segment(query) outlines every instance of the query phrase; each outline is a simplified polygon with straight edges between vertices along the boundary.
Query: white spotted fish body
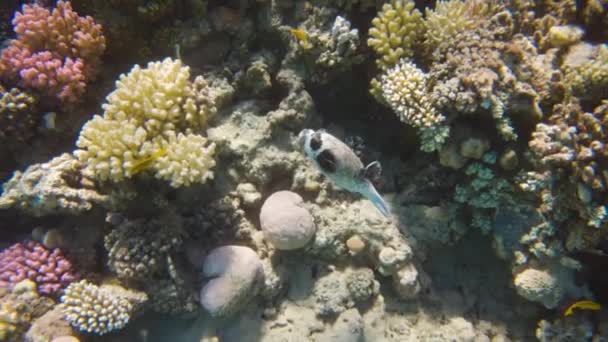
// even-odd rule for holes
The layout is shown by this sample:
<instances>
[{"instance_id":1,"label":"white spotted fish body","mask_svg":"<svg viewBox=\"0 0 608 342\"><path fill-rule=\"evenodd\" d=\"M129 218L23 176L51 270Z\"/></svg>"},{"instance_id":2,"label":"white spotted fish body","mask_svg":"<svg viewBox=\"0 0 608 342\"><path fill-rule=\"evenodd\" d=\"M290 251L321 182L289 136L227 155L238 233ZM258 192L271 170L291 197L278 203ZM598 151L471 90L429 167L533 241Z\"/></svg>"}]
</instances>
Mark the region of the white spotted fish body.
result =
<instances>
[{"instance_id":1,"label":"white spotted fish body","mask_svg":"<svg viewBox=\"0 0 608 342\"><path fill-rule=\"evenodd\" d=\"M372 202L377 209L386 217L390 218L390 213L386 204L382 197L376 190L370 179L372 175L380 170L380 163L374 162L365 167L351 148L334 136L322 130L315 131L310 129L303 129L299 135L299 142L303 149L305 154L312 160L320 171L337 186L348 191L358 193L362 195Z\"/></svg>"}]
</instances>

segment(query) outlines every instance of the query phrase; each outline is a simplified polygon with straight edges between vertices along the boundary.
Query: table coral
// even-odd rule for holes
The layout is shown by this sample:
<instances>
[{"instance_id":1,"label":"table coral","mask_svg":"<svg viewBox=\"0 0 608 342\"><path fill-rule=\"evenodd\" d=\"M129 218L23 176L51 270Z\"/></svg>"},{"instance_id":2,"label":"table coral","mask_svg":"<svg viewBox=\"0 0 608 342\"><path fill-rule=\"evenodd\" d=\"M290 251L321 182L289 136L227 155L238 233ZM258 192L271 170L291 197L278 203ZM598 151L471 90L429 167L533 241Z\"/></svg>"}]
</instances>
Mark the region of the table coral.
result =
<instances>
[{"instance_id":1,"label":"table coral","mask_svg":"<svg viewBox=\"0 0 608 342\"><path fill-rule=\"evenodd\" d=\"M65 292L61 299L65 319L69 321L73 327L81 331L101 335L124 328L141 307L148 300L145 294L125 289L119 286L111 285L106 285L98 286L85 280L81 280L72 284L66 288Z\"/></svg>"},{"instance_id":2,"label":"table coral","mask_svg":"<svg viewBox=\"0 0 608 342\"><path fill-rule=\"evenodd\" d=\"M131 177L141 171L136 165L149 158L149 165L142 170L152 169L157 178L167 179L173 187L185 186L195 183L203 183L213 176L211 170L215 164L213 157L215 145L210 143L200 134L207 122L216 112L214 91L201 76L190 82L190 70L179 61L168 58L161 62L150 62L145 70L136 65L129 74L121 76L116 83L116 90L107 96L107 102L102 106L105 111L103 116L96 116L84 125L76 144L80 148L73 152L77 158L86 164L86 170L95 175L98 179L118 182Z\"/></svg>"},{"instance_id":3,"label":"table coral","mask_svg":"<svg viewBox=\"0 0 608 342\"><path fill-rule=\"evenodd\" d=\"M13 22L16 39L10 41L9 46L3 50L0 59L0 77L6 80L19 83L21 86L38 91L50 99L54 99L63 104L73 104L79 101L85 90L86 83L94 79L98 72L101 56L105 49L105 39L102 33L101 26L90 17L81 17L71 9L70 2L60 0L52 11L38 5L23 5L22 12L16 12Z\"/></svg>"},{"instance_id":4,"label":"table coral","mask_svg":"<svg viewBox=\"0 0 608 342\"><path fill-rule=\"evenodd\" d=\"M46 295L57 295L68 285L77 279L77 274L74 269L71 262L57 248L50 250L38 243L33 241L25 241L25 242L14 244L0 253L0 285L11 289L19 282L25 279L29 279L35 281L39 293Z\"/></svg>"}]
</instances>

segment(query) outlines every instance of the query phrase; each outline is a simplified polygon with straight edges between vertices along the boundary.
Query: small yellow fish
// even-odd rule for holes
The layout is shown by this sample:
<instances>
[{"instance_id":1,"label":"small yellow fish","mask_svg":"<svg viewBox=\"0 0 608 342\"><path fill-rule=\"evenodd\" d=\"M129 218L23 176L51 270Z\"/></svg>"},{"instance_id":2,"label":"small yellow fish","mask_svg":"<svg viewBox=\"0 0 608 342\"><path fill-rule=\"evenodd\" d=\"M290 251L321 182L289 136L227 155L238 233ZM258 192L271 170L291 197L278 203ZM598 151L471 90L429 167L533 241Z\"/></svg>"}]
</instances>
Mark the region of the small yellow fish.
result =
<instances>
[{"instance_id":1,"label":"small yellow fish","mask_svg":"<svg viewBox=\"0 0 608 342\"><path fill-rule=\"evenodd\" d=\"M129 168L129 172L132 176L148 168L154 161L163 156L166 155L166 149L162 148L153 154L147 157L145 157L135 161L134 162Z\"/></svg>"},{"instance_id":2,"label":"small yellow fish","mask_svg":"<svg viewBox=\"0 0 608 342\"><path fill-rule=\"evenodd\" d=\"M308 34L303 30L299 29L295 29L291 28L289 31L294 37L300 41L307 41L308 39Z\"/></svg>"},{"instance_id":3,"label":"small yellow fish","mask_svg":"<svg viewBox=\"0 0 608 342\"><path fill-rule=\"evenodd\" d=\"M573 310L575 309L594 310L600 310L601 308L601 304L588 300L581 300L583 301L578 301L574 303L567 308L564 313L564 316L568 316L573 314Z\"/></svg>"},{"instance_id":4,"label":"small yellow fish","mask_svg":"<svg viewBox=\"0 0 608 342\"><path fill-rule=\"evenodd\" d=\"M301 47L305 49L311 48L308 39L308 35L304 30L291 28L290 27L289 31L298 41Z\"/></svg>"}]
</instances>

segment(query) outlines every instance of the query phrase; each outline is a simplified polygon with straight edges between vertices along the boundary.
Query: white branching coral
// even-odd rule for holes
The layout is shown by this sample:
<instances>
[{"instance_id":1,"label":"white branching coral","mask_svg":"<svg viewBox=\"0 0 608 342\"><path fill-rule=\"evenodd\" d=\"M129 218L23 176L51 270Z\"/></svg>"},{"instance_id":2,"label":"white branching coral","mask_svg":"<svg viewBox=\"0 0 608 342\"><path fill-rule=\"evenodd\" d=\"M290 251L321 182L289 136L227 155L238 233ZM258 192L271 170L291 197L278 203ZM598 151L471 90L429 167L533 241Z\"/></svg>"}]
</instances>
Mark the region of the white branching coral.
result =
<instances>
[{"instance_id":1,"label":"white branching coral","mask_svg":"<svg viewBox=\"0 0 608 342\"><path fill-rule=\"evenodd\" d=\"M208 119L216 113L216 94L203 77L198 77L191 83L189 68L182 65L181 61L167 58L163 62L150 62L145 70L136 65L129 74L120 76L116 90L107 97L107 103L103 105L105 112L103 116L96 116L83 126L77 143L78 149L73 154L86 165L86 171L102 181L108 180L118 182L143 171L152 170L158 178L167 180L175 187L197 183L203 183L212 176L211 169L215 164L213 160L214 145L208 145L205 138L198 135L206 126Z\"/></svg>"},{"instance_id":2,"label":"white branching coral","mask_svg":"<svg viewBox=\"0 0 608 342\"><path fill-rule=\"evenodd\" d=\"M142 293L137 293L128 291L118 286L106 285L100 287L85 280L72 283L65 289L65 292L61 299L62 303L62 309L66 320L70 322L72 326L81 331L102 335L117 330L122 329L128 323L138 307L147 300L147 296Z\"/></svg>"},{"instance_id":3,"label":"white branching coral","mask_svg":"<svg viewBox=\"0 0 608 342\"><path fill-rule=\"evenodd\" d=\"M401 121L417 128L428 127L432 127L440 124L445 118L435 108L432 103L431 98L427 91L427 75L413 63L403 60L398 64L389 70L381 77L381 85L383 97L390 106L398 115Z\"/></svg>"},{"instance_id":4,"label":"white branching coral","mask_svg":"<svg viewBox=\"0 0 608 342\"><path fill-rule=\"evenodd\" d=\"M446 119L442 114L437 111L433 103L427 88L427 75L414 64L405 60L401 60L397 65L389 69L381 78L381 96L397 114L401 121L418 129L418 133L421 141L421 149L426 152L431 152L439 149L448 137L449 133L449 127L441 124Z\"/></svg>"}]
</instances>

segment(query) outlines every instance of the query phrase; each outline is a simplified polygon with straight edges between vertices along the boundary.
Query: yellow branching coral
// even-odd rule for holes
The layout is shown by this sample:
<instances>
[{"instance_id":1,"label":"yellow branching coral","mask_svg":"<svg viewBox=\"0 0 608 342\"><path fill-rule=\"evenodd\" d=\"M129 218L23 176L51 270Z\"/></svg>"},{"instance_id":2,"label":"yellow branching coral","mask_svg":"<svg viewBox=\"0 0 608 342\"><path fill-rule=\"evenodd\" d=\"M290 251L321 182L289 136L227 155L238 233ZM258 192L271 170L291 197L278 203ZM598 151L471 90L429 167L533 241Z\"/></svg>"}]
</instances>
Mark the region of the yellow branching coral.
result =
<instances>
[{"instance_id":1,"label":"yellow branching coral","mask_svg":"<svg viewBox=\"0 0 608 342\"><path fill-rule=\"evenodd\" d=\"M478 1L472 0L465 2L458 0L452 0L448 1L438 1L434 10L426 9L426 20L424 21L425 31L425 38L424 45L427 52L431 55L440 54L444 52L439 46L452 46L456 41L459 35L465 31L474 28L476 23L473 14L481 14L485 12L485 6L477 5Z\"/></svg>"},{"instance_id":2,"label":"yellow branching coral","mask_svg":"<svg viewBox=\"0 0 608 342\"><path fill-rule=\"evenodd\" d=\"M172 137L169 141L166 154L158 159L155 166L157 170L156 177L162 179L169 181L173 187L187 186L196 183L205 183L208 179L213 178L213 174L210 170L215 166L215 161L213 157L215 150L215 144L208 144L207 139L199 135L179 133L176 137Z\"/></svg>"},{"instance_id":3,"label":"yellow branching coral","mask_svg":"<svg viewBox=\"0 0 608 342\"><path fill-rule=\"evenodd\" d=\"M188 128L193 129L200 129L200 123L205 124L208 118L216 112L213 105L209 106L197 105L197 98L194 93L193 84L189 81L190 75L189 68L182 65L181 61L168 58L161 62L152 62L143 70L137 64L128 75L121 75L116 84L116 90L107 97L108 103L103 105L105 113L105 118L121 121L132 119L145 128L149 134L169 133Z\"/></svg>"},{"instance_id":4,"label":"yellow branching coral","mask_svg":"<svg viewBox=\"0 0 608 342\"><path fill-rule=\"evenodd\" d=\"M73 154L86 164L86 170L101 180L121 181L148 169L155 173L156 177L170 181L172 186L176 187L193 183L203 183L212 176L211 169L215 164L213 160L214 145L208 145L206 139L198 135L205 127L209 118L216 113L215 101L217 97L206 81L200 75L191 83L189 69L178 60L172 60L168 58L161 62L151 62L145 69L135 66L129 74L120 76L116 90L107 97L107 103L103 105L105 112L103 116L96 116L84 125L77 143L78 149Z\"/></svg>"},{"instance_id":5,"label":"yellow branching coral","mask_svg":"<svg viewBox=\"0 0 608 342\"><path fill-rule=\"evenodd\" d=\"M130 169L133 164L141 157L140 148L146 141L148 137L147 131L142 127L138 126L134 120L126 120L122 121L109 119L96 115L83 126L77 144L80 149L74 151L74 154L79 160L87 162L87 169L93 173L97 178L103 181L110 180L117 181L121 181L131 176Z\"/></svg>"},{"instance_id":6,"label":"yellow branching coral","mask_svg":"<svg viewBox=\"0 0 608 342\"><path fill-rule=\"evenodd\" d=\"M423 32L422 15L414 6L414 1L392 0L390 3L384 4L377 17L372 20L373 27L369 30L368 44L380 57L375 61L381 69L385 69L394 65L403 57L411 58L414 53L414 47L422 37Z\"/></svg>"}]
</instances>

